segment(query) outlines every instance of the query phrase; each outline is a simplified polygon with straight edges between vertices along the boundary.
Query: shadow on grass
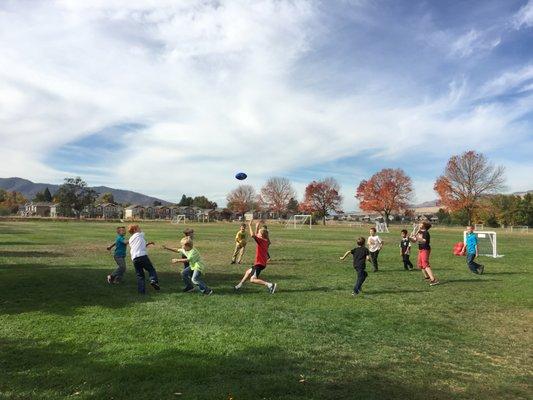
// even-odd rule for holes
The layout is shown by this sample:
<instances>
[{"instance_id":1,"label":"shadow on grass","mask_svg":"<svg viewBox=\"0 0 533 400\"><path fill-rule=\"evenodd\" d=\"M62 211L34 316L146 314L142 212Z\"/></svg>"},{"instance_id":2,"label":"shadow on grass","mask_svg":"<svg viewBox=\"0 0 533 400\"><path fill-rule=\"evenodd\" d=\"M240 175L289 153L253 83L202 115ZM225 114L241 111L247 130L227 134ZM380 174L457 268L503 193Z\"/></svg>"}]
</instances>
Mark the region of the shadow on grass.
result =
<instances>
[{"instance_id":1,"label":"shadow on grass","mask_svg":"<svg viewBox=\"0 0 533 400\"><path fill-rule=\"evenodd\" d=\"M26 251L28 250L20 251L8 251L0 250L0 257L7 257L11 258L18 257L67 257L64 253L49 251Z\"/></svg>"},{"instance_id":2,"label":"shadow on grass","mask_svg":"<svg viewBox=\"0 0 533 400\"><path fill-rule=\"evenodd\" d=\"M124 279L120 285L109 285L106 280L106 275L112 271L113 266L106 270L102 269L95 269L88 265L71 266L59 264L47 264L19 263L0 265L0 313L9 314L16 314L28 312L41 311L59 315L74 315L79 307L96 306L111 309L126 307L133 303L154 301L164 296L182 295L183 283L180 272L158 270L158 275L161 286L161 292L152 291L147 282L147 294L143 296L137 293L135 272L129 263ZM233 286L241 279L241 274L213 272L205 274L205 282L214 289L216 295L233 295ZM250 290L250 294L257 294L257 290Z\"/></svg>"},{"instance_id":3,"label":"shadow on grass","mask_svg":"<svg viewBox=\"0 0 533 400\"><path fill-rule=\"evenodd\" d=\"M485 279L480 276L479 278L475 279L452 279L442 280L440 281L440 285L450 284L455 283L471 283L480 284L490 282L501 281L497 279Z\"/></svg>"},{"instance_id":4,"label":"shadow on grass","mask_svg":"<svg viewBox=\"0 0 533 400\"><path fill-rule=\"evenodd\" d=\"M26 398L66 398L72 396L82 399L173 399L177 398L196 399L356 399L449 399L455 397L453 393L435 389L421 381L416 384L409 384L390 377L400 375L401 370L408 370L408 366L388 363L356 369L347 377L331 376L314 364L310 355L300 359L277 346L251 347L243 351L224 354L214 354L198 345L198 350L191 351L192 344L170 344L166 350L148 355L143 354L121 358L114 354L101 353L97 345L90 347L74 343L41 342L30 340L20 340L0 339L0 364L3 372L0 376L0 385L5 399Z\"/></svg>"}]
</instances>

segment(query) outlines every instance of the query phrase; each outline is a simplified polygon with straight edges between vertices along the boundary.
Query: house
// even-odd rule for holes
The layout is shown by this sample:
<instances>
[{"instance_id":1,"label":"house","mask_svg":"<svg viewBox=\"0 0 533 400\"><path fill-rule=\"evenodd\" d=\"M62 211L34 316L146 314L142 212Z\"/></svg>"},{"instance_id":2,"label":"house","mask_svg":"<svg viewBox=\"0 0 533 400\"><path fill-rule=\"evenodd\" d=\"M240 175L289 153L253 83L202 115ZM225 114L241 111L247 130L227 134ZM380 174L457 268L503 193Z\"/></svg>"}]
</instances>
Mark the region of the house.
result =
<instances>
[{"instance_id":1,"label":"house","mask_svg":"<svg viewBox=\"0 0 533 400\"><path fill-rule=\"evenodd\" d=\"M155 218L158 219L171 219L171 208L170 208L166 206L156 206L155 209Z\"/></svg>"},{"instance_id":2,"label":"house","mask_svg":"<svg viewBox=\"0 0 533 400\"><path fill-rule=\"evenodd\" d=\"M143 219L145 216L145 209L143 206L137 205L133 205L126 207L124 210L124 218L132 220L137 219Z\"/></svg>"},{"instance_id":3,"label":"house","mask_svg":"<svg viewBox=\"0 0 533 400\"><path fill-rule=\"evenodd\" d=\"M97 218L110 219L116 219L121 217L122 211L122 207L114 203L102 203L95 206L95 215Z\"/></svg>"},{"instance_id":4,"label":"house","mask_svg":"<svg viewBox=\"0 0 533 400\"><path fill-rule=\"evenodd\" d=\"M155 217L155 207L153 206L147 206L146 208L145 206L144 217L146 219L154 219Z\"/></svg>"},{"instance_id":5,"label":"house","mask_svg":"<svg viewBox=\"0 0 533 400\"><path fill-rule=\"evenodd\" d=\"M25 204L23 211L25 216L31 216L50 217L50 210L54 203L48 202L32 202Z\"/></svg>"}]
</instances>

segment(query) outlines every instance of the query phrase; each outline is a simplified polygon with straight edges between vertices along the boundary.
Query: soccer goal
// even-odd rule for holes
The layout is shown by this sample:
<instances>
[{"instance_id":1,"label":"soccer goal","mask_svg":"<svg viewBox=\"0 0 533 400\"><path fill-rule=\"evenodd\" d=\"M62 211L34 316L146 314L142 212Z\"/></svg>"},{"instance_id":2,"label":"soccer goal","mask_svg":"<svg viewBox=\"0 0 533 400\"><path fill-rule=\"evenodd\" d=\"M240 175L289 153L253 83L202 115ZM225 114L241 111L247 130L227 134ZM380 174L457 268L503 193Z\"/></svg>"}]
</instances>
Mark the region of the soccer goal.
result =
<instances>
[{"instance_id":1,"label":"soccer goal","mask_svg":"<svg viewBox=\"0 0 533 400\"><path fill-rule=\"evenodd\" d=\"M493 231L474 231L478 239L478 255L482 256L486 256L495 258L502 257L502 255L498 254L497 247L497 233ZM466 242L467 231L464 231L464 242Z\"/></svg>"},{"instance_id":2,"label":"soccer goal","mask_svg":"<svg viewBox=\"0 0 533 400\"><path fill-rule=\"evenodd\" d=\"M389 230L387 225L386 222L382 222L376 221L375 224L376 232L379 233L389 233Z\"/></svg>"},{"instance_id":3,"label":"soccer goal","mask_svg":"<svg viewBox=\"0 0 533 400\"><path fill-rule=\"evenodd\" d=\"M308 225L311 230L312 224L312 220L311 215L294 215L287 220L286 224L286 228L300 229Z\"/></svg>"},{"instance_id":4,"label":"soccer goal","mask_svg":"<svg viewBox=\"0 0 533 400\"><path fill-rule=\"evenodd\" d=\"M475 224L474 227L476 231L480 231L484 230L484 224Z\"/></svg>"},{"instance_id":5,"label":"soccer goal","mask_svg":"<svg viewBox=\"0 0 533 400\"><path fill-rule=\"evenodd\" d=\"M176 215L171 221L172 224L176 224L185 223L185 215Z\"/></svg>"}]
</instances>

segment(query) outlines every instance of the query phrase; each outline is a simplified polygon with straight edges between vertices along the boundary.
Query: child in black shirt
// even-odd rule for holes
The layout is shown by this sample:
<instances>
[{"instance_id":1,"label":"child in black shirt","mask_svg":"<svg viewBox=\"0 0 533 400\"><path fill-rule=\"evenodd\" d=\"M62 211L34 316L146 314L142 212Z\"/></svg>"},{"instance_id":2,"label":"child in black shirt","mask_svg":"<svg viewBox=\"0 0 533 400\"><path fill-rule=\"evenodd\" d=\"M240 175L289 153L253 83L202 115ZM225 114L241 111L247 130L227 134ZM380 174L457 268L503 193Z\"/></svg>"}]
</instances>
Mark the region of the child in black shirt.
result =
<instances>
[{"instance_id":1,"label":"child in black shirt","mask_svg":"<svg viewBox=\"0 0 533 400\"><path fill-rule=\"evenodd\" d=\"M402 238L399 245L400 249L400 254L402 257L404 268L406 270L412 271L413 269L413 265L410 260L410 251L411 245L407 230L405 230L405 229L401 231Z\"/></svg>"},{"instance_id":2,"label":"child in black shirt","mask_svg":"<svg viewBox=\"0 0 533 400\"><path fill-rule=\"evenodd\" d=\"M357 278L352 296L357 296L361 291L363 282L367 279L368 274L365 270L366 266L366 260L369 260L369 250L365 246L366 241L364 237L357 238L357 247L345 253L344 256L340 257L340 260L344 260L351 253L353 257L353 266L357 274Z\"/></svg>"}]
</instances>

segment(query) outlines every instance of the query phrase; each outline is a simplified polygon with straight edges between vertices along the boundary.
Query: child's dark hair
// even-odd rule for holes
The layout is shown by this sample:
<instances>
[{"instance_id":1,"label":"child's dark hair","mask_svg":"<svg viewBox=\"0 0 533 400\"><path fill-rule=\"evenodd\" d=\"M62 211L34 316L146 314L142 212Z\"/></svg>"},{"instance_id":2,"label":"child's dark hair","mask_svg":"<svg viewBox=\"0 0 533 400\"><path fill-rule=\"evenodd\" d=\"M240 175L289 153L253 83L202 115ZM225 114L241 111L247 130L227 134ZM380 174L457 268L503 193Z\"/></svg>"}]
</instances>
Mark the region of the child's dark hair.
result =
<instances>
[{"instance_id":1,"label":"child's dark hair","mask_svg":"<svg viewBox=\"0 0 533 400\"><path fill-rule=\"evenodd\" d=\"M428 230L433 226L428 222L423 222L422 224L424 228L424 229Z\"/></svg>"},{"instance_id":2,"label":"child's dark hair","mask_svg":"<svg viewBox=\"0 0 533 400\"><path fill-rule=\"evenodd\" d=\"M364 237L359 237L356 242L359 247L360 245L360 247L364 246L365 242L366 241Z\"/></svg>"},{"instance_id":3,"label":"child's dark hair","mask_svg":"<svg viewBox=\"0 0 533 400\"><path fill-rule=\"evenodd\" d=\"M376 228L372 227L371 229L370 227L370 231L375 232L377 232Z\"/></svg>"},{"instance_id":4,"label":"child's dark hair","mask_svg":"<svg viewBox=\"0 0 533 400\"><path fill-rule=\"evenodd\" d=\"M115 229L119 230L117 229L126 229L126 227L124 226L119 226Z\"/></svg>"},{"instance_id":5,"label":"child's dark hair","mask_svg":"<svg viewBox=\"0 0 533 400\"><path fill-rule=\"evenodd\" d=\"M246 227L246 225L247 224L243 223L239 226L244 227Z\"/></svg>"},{"instance_id":6,"label":"child's dark hair","mask_svg":"<svg viewBox=\"0 0 533 400\"><path fill-rule=\"evenodd\" d=\"M401 231L402 234L407 234L408 232L408 231L404 229L402 230Z\"/></svg>"}]
</instances>

